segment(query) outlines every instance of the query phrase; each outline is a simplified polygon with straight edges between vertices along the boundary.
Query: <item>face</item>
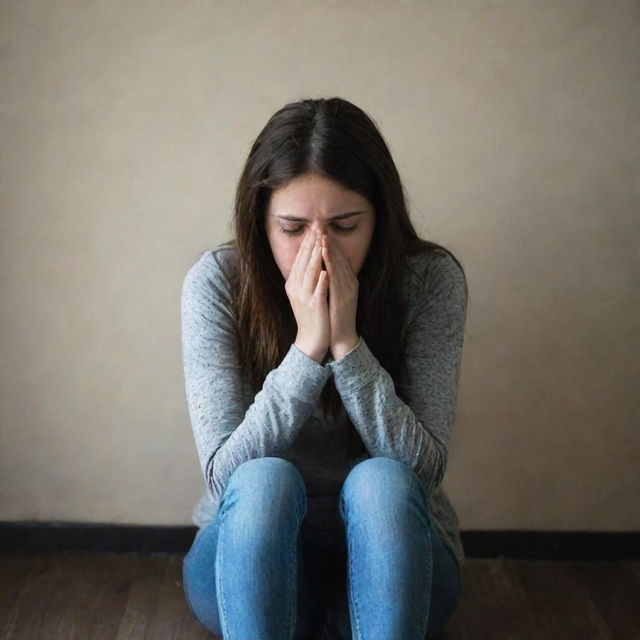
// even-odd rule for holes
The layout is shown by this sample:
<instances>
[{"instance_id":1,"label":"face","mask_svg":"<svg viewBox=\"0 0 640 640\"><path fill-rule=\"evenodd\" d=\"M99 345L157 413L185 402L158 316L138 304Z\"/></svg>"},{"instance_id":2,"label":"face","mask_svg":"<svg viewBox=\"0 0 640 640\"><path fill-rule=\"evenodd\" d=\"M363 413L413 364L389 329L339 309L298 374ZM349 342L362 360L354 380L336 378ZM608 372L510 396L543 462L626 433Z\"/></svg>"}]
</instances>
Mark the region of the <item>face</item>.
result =
<instances>
[{"instance_id":1,"label":"face","mask_svg":"<svg viewBox=\"0 0 640 640\"><path fill-rule=\"evenodd\" d=\"M287 280L305 232L309 229L327 234L329 246L338 246L348 261L354 273L358 274L367 256L375 224L375 213L372 205L366 198L334 181L314 173L308 173L292 180L284 186L272 192L265 219L266 232L274 258L285 280Z\"/></svg>"}]
</instances>

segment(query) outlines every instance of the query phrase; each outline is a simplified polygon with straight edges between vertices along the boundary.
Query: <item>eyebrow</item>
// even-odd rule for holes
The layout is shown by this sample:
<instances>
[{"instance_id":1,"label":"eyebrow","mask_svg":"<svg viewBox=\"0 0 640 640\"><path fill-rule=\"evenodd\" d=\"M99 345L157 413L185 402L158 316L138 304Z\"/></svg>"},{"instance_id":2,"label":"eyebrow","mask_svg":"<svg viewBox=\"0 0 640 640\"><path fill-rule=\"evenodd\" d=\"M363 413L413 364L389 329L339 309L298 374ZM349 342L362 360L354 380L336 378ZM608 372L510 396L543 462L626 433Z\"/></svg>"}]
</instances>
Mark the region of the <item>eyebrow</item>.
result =
<instances>
[{"instance_id":1,"label":"eyebrow","mask_svg":"<svg viewBox=\"0 0 640 640\"><path fill-rule=\"evenodd\" d=\"M355 211L353 212L348 212L336 215L329 218L329 220L335 220L344 219L365 213L365 211ZM283 215L278 215L275 217L285 220L297 222L307 222L307 219L293 216Z\"/></svg>"}]
</instances>

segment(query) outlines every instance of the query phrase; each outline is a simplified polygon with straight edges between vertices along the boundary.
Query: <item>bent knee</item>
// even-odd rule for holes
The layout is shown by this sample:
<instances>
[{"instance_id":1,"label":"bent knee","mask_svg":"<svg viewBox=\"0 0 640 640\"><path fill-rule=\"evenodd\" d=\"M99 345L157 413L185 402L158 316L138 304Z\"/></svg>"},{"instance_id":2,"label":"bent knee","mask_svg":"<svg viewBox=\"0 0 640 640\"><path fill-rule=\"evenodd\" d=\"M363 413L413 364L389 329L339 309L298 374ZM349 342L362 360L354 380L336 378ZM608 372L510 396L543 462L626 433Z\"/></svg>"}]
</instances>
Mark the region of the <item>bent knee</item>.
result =
<instances>
[{"instance_id":1,"label":"bent knee","mask_svg":"<svg viewBox=\"0 0 640 640\"><path fill-rule=\"evenodd\" d=\"M403 462L386 457L372 457L358 464L351 470L343 484L341 494L344 499L359 503L369 504L373 501L390 505L398 500L403 501L418 494L426 502L426 493L416 473L407 465Z\"/></svg>"},{"instance_id":2,"label":"bent knee","mask_svg":"<svg viewBox=\"0 0 640 640\"><path fill-rule=\"evenodd\" d=\"M306 486L303 478L297 467L289 461L278 457L260 457L244 462L235 469L229 478L228 485L235 491L242 491L246 490L252 495L261 497L265 494L274 494L297 495L302 496L306 501Z\"/></svg>"},{"instance_id":3,"label":"bent knee","mask_svg":"<svg viewBox=\"0 0 640 640\"><path fill-rule=\"evenodd\" d=\"M376 456L362 461L352 468L344 483L344 487L360 487L369 489L377 484L382 486L397 485L399 479L405 479L406 482L412 482L418 479L416 474L404 463L400 461L386 457Z\"/></svg>"},{"instance_id":4,"label":"bent knee","mask_svg":"<svg viewBox=\"0 0 640 640\"><path fill-rule=\"evenodd\" d=\"M250 476L254 477L267 476L292 476L302 481L302 477L299 471L295 465L284 458L268 456L270 457L260 457L248 460L236 467L231 476L233 478Z\"/></svg>"}]
</instances>

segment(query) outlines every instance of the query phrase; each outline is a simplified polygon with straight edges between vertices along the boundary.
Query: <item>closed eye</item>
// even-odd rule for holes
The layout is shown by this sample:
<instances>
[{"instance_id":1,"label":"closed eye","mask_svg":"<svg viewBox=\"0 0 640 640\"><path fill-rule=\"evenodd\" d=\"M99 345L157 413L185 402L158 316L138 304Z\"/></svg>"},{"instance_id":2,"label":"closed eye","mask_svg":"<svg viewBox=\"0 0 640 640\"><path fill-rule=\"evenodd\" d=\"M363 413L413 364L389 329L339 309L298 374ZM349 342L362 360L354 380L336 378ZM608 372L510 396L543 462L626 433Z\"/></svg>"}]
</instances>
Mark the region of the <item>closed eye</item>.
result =
<instances>
[{"instance_id":1,"label":"closed eye","mask_svg":"<svg viewBox=\"0 0 640 640\"><path fill-rule=\"evenodd\" d=\"M334 229L335 229L342 232L346 232L354 230L357 228L357 225L346 226L336 225L338 224L334 225Z\"/></svg>"},{"instance_id":2,"label":"closed eye","mask_svg":"<svg viewBox=\"0 0 640 640\"><path fill-rule=\"evenodd\" d=\"M336 224L332 224L334 230L340 233L347 233L352 231L356 229L358 225L347 226L343 226ZM304 226L301 226L295 229L287 229L281 226L281 231L286 234L293 235L299 234L303 230Z\"/></svg>"}]
</instances>

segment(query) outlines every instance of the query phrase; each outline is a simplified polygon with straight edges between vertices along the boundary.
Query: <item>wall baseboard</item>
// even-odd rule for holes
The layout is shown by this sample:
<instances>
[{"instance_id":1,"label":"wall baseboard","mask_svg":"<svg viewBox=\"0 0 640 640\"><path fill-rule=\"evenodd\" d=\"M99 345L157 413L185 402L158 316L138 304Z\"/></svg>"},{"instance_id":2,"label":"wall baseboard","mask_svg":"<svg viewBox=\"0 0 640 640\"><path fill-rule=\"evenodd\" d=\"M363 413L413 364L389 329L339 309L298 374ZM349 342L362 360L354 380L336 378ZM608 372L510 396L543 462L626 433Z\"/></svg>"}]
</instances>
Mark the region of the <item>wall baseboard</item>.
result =
<instances>
[{"instance_id":1,"label":"wall baseboard","mask_svg":"<svg viewBox=\"0 0 640 640\"><path fill-rule=\"evenodd\" d=\"M43 522L0 522L0 553L23 554L64 552L123 553L187 553L192 543L196 530L196 526L153 526ZM640 558L640 532L529 531L515 530L462 530L461 537L467 558L496 558L552 560L636 560Z\"/></svg>"},{"instance_id":2,"label":"wall baseboard","mask_svg":"<svg viewBox=\"0 0 640 640\"><path fill-rule=\"evenodd\" d=\"M473 530L460 532L466 556L470 558L494 558L552 560L636 560L640 558L640 532L549 531L508 530Z\"/></svg>"}]
</instances>

